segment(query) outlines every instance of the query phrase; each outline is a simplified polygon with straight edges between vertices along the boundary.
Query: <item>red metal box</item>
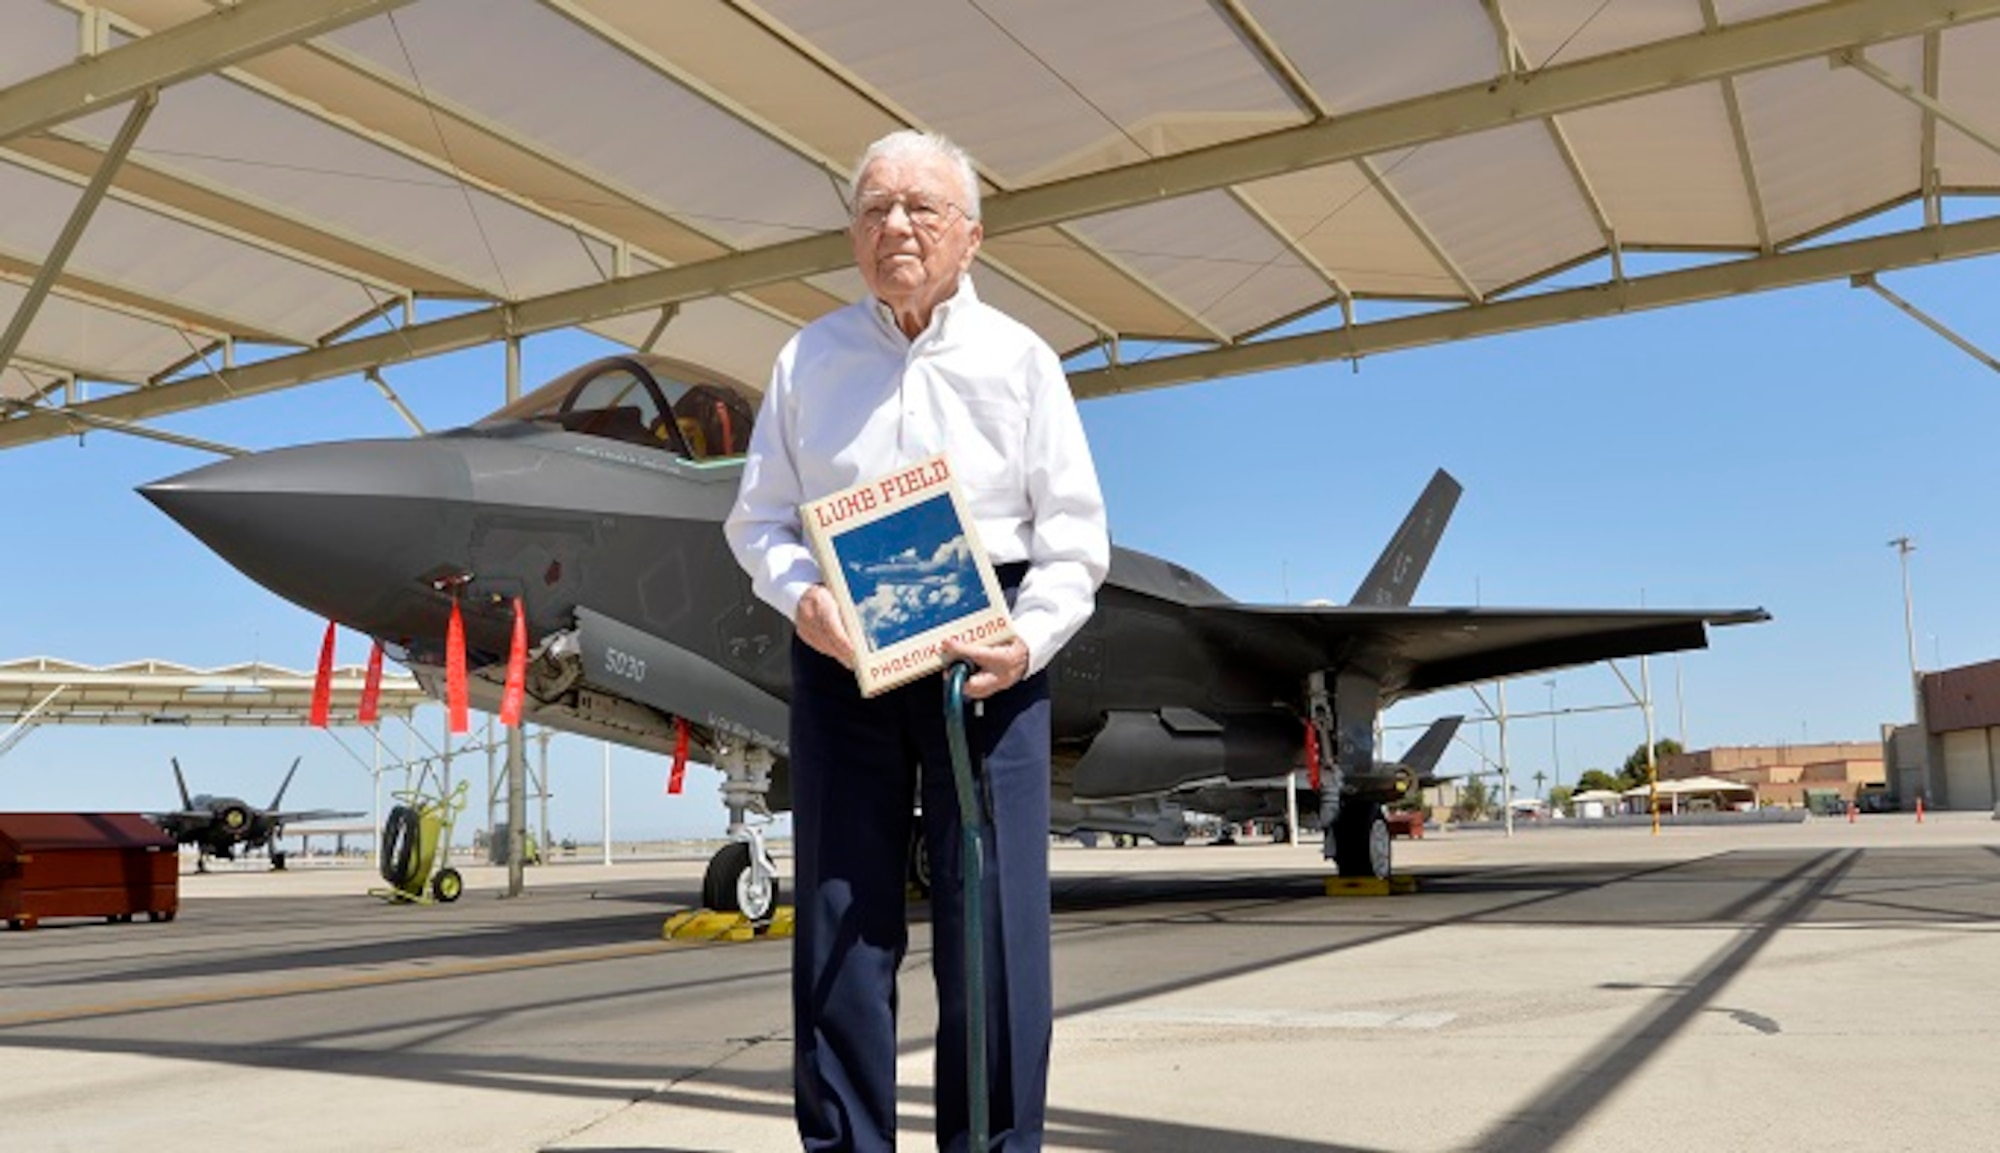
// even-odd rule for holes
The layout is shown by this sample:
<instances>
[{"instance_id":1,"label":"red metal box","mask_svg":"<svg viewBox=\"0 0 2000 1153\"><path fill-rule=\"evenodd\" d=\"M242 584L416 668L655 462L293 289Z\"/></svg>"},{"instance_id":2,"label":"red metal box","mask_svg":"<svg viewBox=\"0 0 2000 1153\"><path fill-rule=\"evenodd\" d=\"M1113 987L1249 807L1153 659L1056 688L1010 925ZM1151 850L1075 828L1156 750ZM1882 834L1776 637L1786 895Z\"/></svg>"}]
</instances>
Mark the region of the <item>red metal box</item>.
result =
<instances>
[{"instance_id":1,"label":"red metal box","mask_svg":"<svg viewBox=\"0 0 2000 1153\"><path fill-rule=\"evenodd\" d=\"M178 850L174 839L137 813L0 813L0 916L13 928L32 928L45 917L102 917L115 922L128 921L141 912L156 921L172 920L178 909Z\"/></svg>"}]
</instances>

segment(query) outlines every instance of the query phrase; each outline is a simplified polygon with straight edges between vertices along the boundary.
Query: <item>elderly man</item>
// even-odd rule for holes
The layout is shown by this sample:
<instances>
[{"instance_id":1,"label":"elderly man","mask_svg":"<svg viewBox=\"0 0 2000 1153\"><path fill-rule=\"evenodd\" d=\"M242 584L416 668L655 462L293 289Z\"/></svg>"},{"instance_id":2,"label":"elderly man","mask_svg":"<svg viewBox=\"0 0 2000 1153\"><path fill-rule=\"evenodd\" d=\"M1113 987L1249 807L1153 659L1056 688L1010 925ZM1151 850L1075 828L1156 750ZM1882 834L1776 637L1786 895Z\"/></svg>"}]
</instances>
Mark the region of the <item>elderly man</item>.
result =
<instances>
[{"instance_id":1,"label":"elderly man","mask_svg":"<svg viewBox=\"0 0 2000 1153\"><path fill-rule=\"evenodd\" d=\"M1030 330L978 299L968 273L982 238L977 180L966 154L941 137L900 131L874 143L862 157L853 180L851 242L869 297L809 324L778 355L726 533L757 594L793 620L791 740L797 916L794 952L795 1112L806 1149L893 1150L895 1143L896 975L908 941L903 888L916 798L933 880L933 966L940 1012L936 1073L939 1147L965 1148L968 1120L960 823L936 677L864 700L851 670L856 650L800 531L798 505L946 451L1008 596L1017 639L949 649L971 664L969 736L988 783L985 879L988 1103L995 1148L1040 1148L1052 1017L1047 856L1050 744L1047 664L1088 618L1110 557L1102 500L1084 433L1056 354Z\"/></svg>"}]
</instances>

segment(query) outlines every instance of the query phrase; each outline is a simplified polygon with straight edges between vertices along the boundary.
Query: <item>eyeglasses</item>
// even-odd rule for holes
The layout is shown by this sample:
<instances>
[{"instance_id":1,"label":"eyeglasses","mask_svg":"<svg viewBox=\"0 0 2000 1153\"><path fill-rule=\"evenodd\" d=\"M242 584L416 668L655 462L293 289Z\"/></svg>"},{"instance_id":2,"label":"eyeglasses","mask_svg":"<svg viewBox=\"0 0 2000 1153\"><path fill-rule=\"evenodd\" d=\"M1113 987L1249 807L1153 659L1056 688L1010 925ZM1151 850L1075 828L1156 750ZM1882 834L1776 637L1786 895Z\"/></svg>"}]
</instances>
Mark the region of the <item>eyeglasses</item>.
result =
<instances>
[{"instance_id":1,"label":"eyeglasses","mask_svg":"<svg viewBox=\"0 0 2000 1153\"><path fill-rule=\"evenodd\" d=\"M878 233L885 227L896 208L901 207L911 227L929 236L939 235L962 210L951 202L920 195L898 197L884 194L859 196L856 203L855 218L869 233Z\"/></svg>"}]
</instances>

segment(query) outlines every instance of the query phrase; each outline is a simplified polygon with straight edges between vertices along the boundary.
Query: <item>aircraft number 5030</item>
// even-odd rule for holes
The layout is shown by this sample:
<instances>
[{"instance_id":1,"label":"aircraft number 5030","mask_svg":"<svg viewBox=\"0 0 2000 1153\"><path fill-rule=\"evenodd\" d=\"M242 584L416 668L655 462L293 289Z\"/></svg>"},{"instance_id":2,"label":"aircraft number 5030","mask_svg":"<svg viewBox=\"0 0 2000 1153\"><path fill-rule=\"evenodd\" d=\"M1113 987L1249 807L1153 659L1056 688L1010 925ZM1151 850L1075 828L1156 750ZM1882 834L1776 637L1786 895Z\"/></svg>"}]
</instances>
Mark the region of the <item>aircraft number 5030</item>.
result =
<instances>
[{"instance_id":1,"label":"aircraft number 5030","mask_svg":"<svg viewBox=\"0 0 2000 1153\"><path fill-rule=\"evenodd\" d=\"M607 673L637 682L643 682L646 675L646 663L643 659L616 648L607 647L605 657L605 669Z\"/></svg>"}]
</instances>

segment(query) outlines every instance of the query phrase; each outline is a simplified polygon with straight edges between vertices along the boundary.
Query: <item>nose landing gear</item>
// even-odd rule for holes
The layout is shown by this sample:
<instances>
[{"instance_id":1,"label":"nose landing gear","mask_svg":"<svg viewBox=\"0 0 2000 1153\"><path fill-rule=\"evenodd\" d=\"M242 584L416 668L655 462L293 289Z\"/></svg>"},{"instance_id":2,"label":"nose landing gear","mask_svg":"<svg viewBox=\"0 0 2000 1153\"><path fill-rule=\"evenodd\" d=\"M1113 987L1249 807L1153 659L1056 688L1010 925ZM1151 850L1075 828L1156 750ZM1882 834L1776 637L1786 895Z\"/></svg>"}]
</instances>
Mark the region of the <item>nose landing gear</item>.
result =
<instances>
[{"instance_id":1,"label":"nose landing gear","mask_svg":"<svg viewBox=\"0 0 2000 1153\"><path fill-rule=\"evenodd\" d=\"M785 918L779 904L781 884L774 861L764 841L762 828L751 822L770 820L767 802L773 754L760 746L716 743L714 766L724 774L723 798L730 815L729 840L711 859L704 875L701 903L714 914L738 917L754 932L766 931ZM669 921L669 934L674 935L674 921Z\"/></svg>"}]
</instances>

